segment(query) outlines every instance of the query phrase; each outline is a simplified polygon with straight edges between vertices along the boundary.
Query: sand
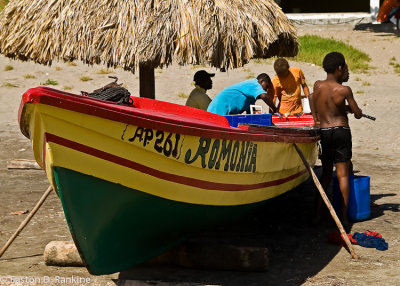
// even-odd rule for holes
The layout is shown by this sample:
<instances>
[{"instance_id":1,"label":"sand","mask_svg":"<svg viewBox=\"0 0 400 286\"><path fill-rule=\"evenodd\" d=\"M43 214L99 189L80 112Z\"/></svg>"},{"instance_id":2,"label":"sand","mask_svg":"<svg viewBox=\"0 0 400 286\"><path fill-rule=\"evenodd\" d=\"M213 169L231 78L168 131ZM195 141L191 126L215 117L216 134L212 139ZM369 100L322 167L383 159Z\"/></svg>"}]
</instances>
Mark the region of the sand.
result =
<instances>
[{"instance_id":1,"label":"sand","mask_svg":"<svg viewBox=\"0 0 400 286\"><path fill-rule=\"evenodd\" d=\"M327 235L337 229L328 219L319 226L311 226L313 199L315 192L311 182L277 200L248 223L240 224L225 231L240 242L267 246L270 251L270 271L263 273L226 272L191 270L174 267L138 267L130 272L105 276L92 276L83 268L45 267L42 256L45 245L52 240L69 240L70 236L60 202L53 192L28 226L0 260L0 285L18 284L18 277L32 277L41 282L48 276L52 284L65 284L66 278L77 277L90 279L91 284L106 285L115 285L126 279L134 281L134 285L359 285L400 285L400 214L399 210L400 160L400 143L398 119L400 75L395 73L390 61L400 62L400 34L352 30L351 26L325 26L299 27L299 35L310 33L342 40L371 55L373 69L365 73L351 73L348 85L352 88L358 103L365 113L376 117L377 121L349 119L353 135L353 163L357 174L371 176L371 199L373 203L371 219L352 224L351 234L369 229L381 233L390 246L387 252L355 245L355 250L360 257L360 261L354 261L345 249L328 243ZM120 69L111 70L110 74L99 73L106 70L105 66L88 66L77 62L76 66L56 62L50 67L7 59L1 55L0 60L0 246L4 245L26 215L10 215L14 211L31 210L49 185L42 170L7 170L6 161L13 159L33 159L30 141L19 132L17 114L21 96L28 88L37 86L49 79L58 81L57 89L67 89L74 93L93 90L110 82L108 75L117 76L134 95L138 95L138 76ZM208 93L212 98L224 87L264 72L273 75L272 60L261 63L252 62L243 68L221 72L209 67L172 66L156 70L156 99L182 104L187 100L178 94L189 94L193 87L191 81L195 71L203 68L210 72L215 72L214 87ZM291 65L302 67L311 91L314 81L324 78L325 74L321 67L305 63L290 61ZM81 81L82 76L93 78L88 81ZM11 66L12 70L5 71L6 66Z\"/></svg>"}]
</instances>

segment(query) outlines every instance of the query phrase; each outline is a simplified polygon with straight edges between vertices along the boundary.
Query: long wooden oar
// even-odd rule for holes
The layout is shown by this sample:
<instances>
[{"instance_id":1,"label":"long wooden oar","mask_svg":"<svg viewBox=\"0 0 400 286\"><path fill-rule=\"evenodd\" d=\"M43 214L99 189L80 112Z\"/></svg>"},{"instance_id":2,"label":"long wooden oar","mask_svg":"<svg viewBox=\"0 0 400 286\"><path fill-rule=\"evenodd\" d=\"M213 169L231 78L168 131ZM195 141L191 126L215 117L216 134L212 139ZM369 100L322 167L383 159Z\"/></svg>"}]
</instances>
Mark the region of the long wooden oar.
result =
<instances>
[{"instance_id":1,"label":"long wooden oar","mask_svg":"<svg viewBox=\"0 0 400 286\"><path fill-rule=\"evenodd\" d=\"M310 173L316 186L320 193L322 198L323 199L331 214L345 242L349 249L351 254L354 259L358 260L358 256L357 256L347 235L340 221L325 192L316 175L309 164L304 155L297 145L294 142L293 144L296 150L303 162L307 169Z\"/></svg>"},{"instance_id":2,"label":"long wooden oar","mask_svg":"<svg viewBox=\"0 0 400 286\"><path fill-rule=\"evenodd\" d=\"M29 222L41 206L48 196L52 190L51 186L48 187L48 188L42 196L41 198L34 208L20 225L16 231L11 237L0 251L0 257L1 257L12 243Z\"/></svg>"}]
</instances>

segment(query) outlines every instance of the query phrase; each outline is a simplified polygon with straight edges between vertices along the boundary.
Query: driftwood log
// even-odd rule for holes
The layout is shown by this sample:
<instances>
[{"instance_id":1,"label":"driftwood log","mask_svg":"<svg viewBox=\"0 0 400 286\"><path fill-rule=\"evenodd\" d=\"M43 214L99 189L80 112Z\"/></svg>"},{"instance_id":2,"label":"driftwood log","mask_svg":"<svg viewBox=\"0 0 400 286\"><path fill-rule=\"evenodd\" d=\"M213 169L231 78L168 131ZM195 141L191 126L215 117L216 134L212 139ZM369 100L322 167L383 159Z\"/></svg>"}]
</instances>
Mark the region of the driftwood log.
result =
<instances>
[{"instance_id":1,"label":"driftwood log","mask_svg":"<svg viewBox=\"0 0 400 286\"><path fill-rule=\"evenodd\" d=\"M15 159L7 161L7 168L10 169L30 169L41 170L41 168L37 163L37 162L33 160L19 159Z\"/></svg>"}]
</instances>

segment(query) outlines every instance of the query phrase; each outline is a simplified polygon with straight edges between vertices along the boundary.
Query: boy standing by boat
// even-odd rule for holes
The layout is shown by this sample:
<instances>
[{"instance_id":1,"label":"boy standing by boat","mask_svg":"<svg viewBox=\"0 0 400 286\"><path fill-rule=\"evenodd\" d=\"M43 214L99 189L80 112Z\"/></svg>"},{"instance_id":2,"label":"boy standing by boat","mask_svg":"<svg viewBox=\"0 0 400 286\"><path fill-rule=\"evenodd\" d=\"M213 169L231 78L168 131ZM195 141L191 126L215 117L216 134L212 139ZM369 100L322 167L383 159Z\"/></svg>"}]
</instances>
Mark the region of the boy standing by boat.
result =
<instances>
[{"instance_id":1,"label":"boy standing by boat","mask_svg":"<svg viewBox=\"0 0 400 286\"><path fill-rule=\"evenodd\" d=\"M272 80L272 83L274 87L274 104L277 98L279 102L278 108L280 113L286 116L295 114L296 113L302 113L303 111L302 103L301 98L301 88L303 88L304 94L307 98L310 94L309 89L306 83L304 75L301 69L297 67L290 67L288 61L283 58L278 58L274 63L274 69L276 74Z\"/></svg>"},{"instance_id":2,"label":"boy standing by boat","mask_svg":"<svg viewBox=\"0 0 400 286\"><path fill-rule=\"evenodd\" d=\"M322 161L323 173L321 179L321 184L326 191L332 178L333 170L333 164L336 163L336 171L340 189L342 196L342 219L344 225L348 224L348 219L347 214L349 198L349 166L352 155L352 142L351 133L348 122L347 112L354 113L354 117L359 120L362 116L362 111L358 106L354 98L350 87L341 85L343 82L347 82L349 78L348 68L343 55L337 52L333 52L326 55L323 61L323 67L327 74L327 79L315 82L311 103L311 108L315 122L320 124L321 130ZM322 203L320 196L317 207L317 219L319 218L319 214Z\"/></svg>"}]
</instances>

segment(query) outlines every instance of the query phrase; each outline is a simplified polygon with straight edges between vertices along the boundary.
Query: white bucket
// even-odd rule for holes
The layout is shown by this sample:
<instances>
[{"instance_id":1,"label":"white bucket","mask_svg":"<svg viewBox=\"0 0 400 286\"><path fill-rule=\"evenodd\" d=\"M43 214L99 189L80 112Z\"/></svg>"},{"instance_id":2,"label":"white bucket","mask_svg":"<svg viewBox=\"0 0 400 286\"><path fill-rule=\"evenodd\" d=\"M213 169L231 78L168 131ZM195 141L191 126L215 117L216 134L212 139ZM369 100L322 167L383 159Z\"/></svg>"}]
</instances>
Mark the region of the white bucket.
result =
<instances>
[{"instance_id":1,"label":"white bucket","mask_svg":"<svg viewBox=\"0 0 400 286\"><path fill-rule=\"evenodd\" d=\"M303 113L311 113L311 109L309 104L309 100L308 98L304 98L302 99Z\"/></svg>"}]
</instances>

